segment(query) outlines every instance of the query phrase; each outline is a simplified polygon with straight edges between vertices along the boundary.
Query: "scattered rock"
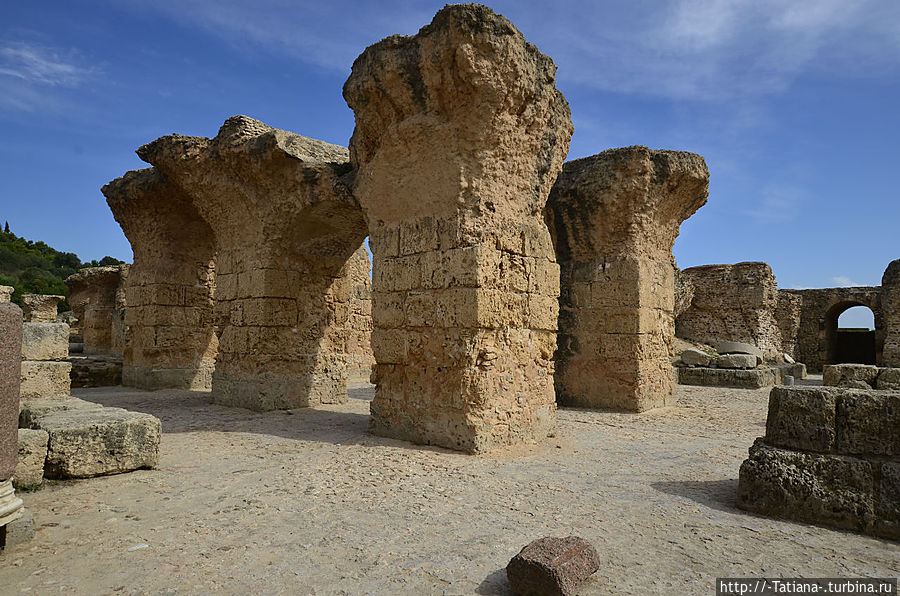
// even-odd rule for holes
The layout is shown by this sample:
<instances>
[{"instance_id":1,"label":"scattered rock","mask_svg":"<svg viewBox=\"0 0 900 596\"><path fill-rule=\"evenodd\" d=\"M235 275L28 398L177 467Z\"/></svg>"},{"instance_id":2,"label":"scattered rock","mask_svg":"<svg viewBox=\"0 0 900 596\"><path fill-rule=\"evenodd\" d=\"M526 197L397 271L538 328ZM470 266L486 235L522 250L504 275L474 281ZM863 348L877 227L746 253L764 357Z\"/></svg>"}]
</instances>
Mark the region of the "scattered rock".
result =
<instances>
[{"instance_id":1,"label":"scattered rock","mask_svg":"<svg viewBox=\"0 0 900 596\"><path fill-rule=\"evenodd\" d=\"M584 539L574 536L562 538L547 537L536 540L527 545L511 560L506 569L509 582L514 592L522 596L574 595L579 585L600 568L600 562L598 552Z\"/></svg>"},{"instance_id":2,"label":"scattered rock","mask_svg":"<svg viewBox=\"0 0 900 596\"><path fill-rule=\"evenodd\" d=\"M721 368L734 369L751 369L756 367L758 363L758 359L756 355L741 353L734 353L732 354L726 354L719 356L716 362L717 366Z\"/></svg>"},{"instance_id":3,"label":"scattered rock","mask_svg":"<svg viewBox=\"0 0 900 596\"><path fill-rule=\"evenodd\" d=\"M795 362L794 358L792 358L789 354L785 353L782 354L782 355L785 362L789 364L794 364Z\"/></svg>"},{"instance_id":4,"label":"scattered rock","mask_svg":"<svg viewBox=\"0 0 900 596\"><path fill-rule=\"evenodd\" d=\"M707 366L710 362L711 358L710 355L696 348L691 348L684 350L681 354L681 361L685 364L691 366Z\"/></svg>"}]
</instances>

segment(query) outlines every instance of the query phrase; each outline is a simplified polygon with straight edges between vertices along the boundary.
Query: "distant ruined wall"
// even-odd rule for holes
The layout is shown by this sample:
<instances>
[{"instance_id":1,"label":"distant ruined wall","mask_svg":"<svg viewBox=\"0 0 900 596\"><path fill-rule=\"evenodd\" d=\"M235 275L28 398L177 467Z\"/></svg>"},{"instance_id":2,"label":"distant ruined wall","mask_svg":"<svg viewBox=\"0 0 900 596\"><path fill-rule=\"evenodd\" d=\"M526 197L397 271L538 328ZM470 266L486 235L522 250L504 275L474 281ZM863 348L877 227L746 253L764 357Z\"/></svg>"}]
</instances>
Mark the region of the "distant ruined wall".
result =
<instances>
[{"instance_id":1,"label":"distant ruined wall","mask_svg":"<svg viewBox=\"0 0 900 596\"><path fill-rule=\"evenodd\" d=\"M792 293L779 290L777 294L777 304L775 314L781 340L781 349L786 354L797 360L796 343L800 328L802 311L801 297Z\"/></svg>"},{"instance_id":2,"label":"distant ruined wall","mask_svg":"<svg viewBox=\"0 0 900 596\"><path fill-rule=\"evenodd\" d=\"M900 367L900 260L895 260L889 264L882 278L882 285L881 306L884 324L883 339L883 358L881 362L883 366Z\"/></svg>"},{"instance_id":3,"label":"distant ruined wall","mask_svg":"<svg viewBox=\"0 0 900 596\"><path fill-rule=\"evenodd\" d=\"M882 350L885 340L880 287L847 287L799 290L781 289L780 293L796 296L799 300L800 318L792 355L797 361L806 364L809 371L815 373L821 373L825 364L833 363L839 315L847 309L856 306L866 306L874 312L876 335L876 362L882 364Z\"/></svg>"},{"instance_id":4,"label":"distant ruined wall","mask_svg":"<svg viewBox=\"0 0 900 596\"><path fill-rule=\"evenodd\" d=\"M66 279L67 291L67 300L78 320L84 339L84 354L100 354L122 356L124 348L124 284L128 274L128 265L85 268Z\"/></svg>"},{"instance_id":5,"label":"distant ruined wall","mask_svg":"<svg viewBox=\"0 0 900 596\"><path fill-rule=\"evenodd\" d=\"M693 287L692 299L689 307L676 318L676 336L684 339L714 345L727 340L753 344L762 350L767 360L779 360L782 353L781 333L775 316L778 306L777 287L774 274L768 264L760 262L747 262L730 265L709 265L689 268L681 271L682 283Z\"/></svg>"},{"instance_id":6,"label":"distant ruined wall","mask_svg":"<svg viewBox=\"0 0 900 596\"><path fill-rule=\"evenodd\" d=\"M347 280L350 285L348 331L346 348L348 380L368 382L375 360L371 345L371 335L373 327L372 316L372 293L371 264L366 246L361 246L353 255L348 262L346 269Z\"/></svg>"}]
</instances>

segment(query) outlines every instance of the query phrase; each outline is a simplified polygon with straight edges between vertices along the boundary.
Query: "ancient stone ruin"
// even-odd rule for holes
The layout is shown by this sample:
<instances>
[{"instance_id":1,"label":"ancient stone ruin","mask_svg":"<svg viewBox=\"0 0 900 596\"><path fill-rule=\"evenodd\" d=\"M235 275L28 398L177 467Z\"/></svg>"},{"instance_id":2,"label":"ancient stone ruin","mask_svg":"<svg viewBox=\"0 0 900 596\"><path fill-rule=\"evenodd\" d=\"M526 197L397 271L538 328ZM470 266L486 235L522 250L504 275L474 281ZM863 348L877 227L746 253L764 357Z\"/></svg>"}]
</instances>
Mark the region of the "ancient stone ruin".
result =
<instances>
[{"instance_id":1,"label":"ancient stone ruin","mask_svg":"<svg viewBox=\"0 0 900 596\"><path fill-rule=\"evenodd\" d=\"M83 268L66 279L67 291L66 298L70 306L77 325L76 334L81 336L82 352L88 355L109 355L122 357L125 345L125 286L129 272L129 265Z\"/></svg>"},{"instance_id":2,"label":"ancient stone ruin","mask_svg":"<svg viewBox=\"0 0 900 596\"><path fill-rule=\"evenodd\" d=\"M7 526L22 517L23 500L16 495L12 481L18 459L18 434L19 387L22 341L22 312L19 307L0 297L0 548L6 548Z\"/></svg>"},{"instance_id":3,"label":"ancient stone ruin","mask_svg":"<svg viewBox=\"0 0 900 596\"><path fill-rule=\"evenodd\" d=\"M448 5L414 37L392 36L370 47L355 61L343 95L355 113L356 125L350 144L351 163L356 172L353 190L366 213L374 257L372 345L376 361L373 376L377 391L371 410L374 433L475 452L545 436L556 427L552 360L556 342L558 270L542 213L551 186L561 168L573 129L567 102L555 86L555 64L526 41L509 21L480 5Z\"/></svg>"},{"instance_id":4,"label":"ancient stone ruin","mask_svg":"<svg viewBox=\"0 0 900 596\"><path fill-rule=\"evenodd\" d=\"M882 358L876 362L885 366L900 367L900 258L889 264L883 275L881 289L881 305L883 328Z\"/></svg>"},{"instance_id":5,"label":"ancient stone ruin","mask_svg":"<svg viewBox=\"0 0 900 596\"><path fill-rule=\"evenodd\" d=\"M547 214L561 268L560 329L556 382L557 400L562 405L612 408L641 411L666 405L675 386L670 359L674 330L674 275L672 249L680 224L705 204L708 194L709 173L702 156L685 152L649 150L645 147L629 147L566 163L551 193Z\"/></svg>"}]
</instances>

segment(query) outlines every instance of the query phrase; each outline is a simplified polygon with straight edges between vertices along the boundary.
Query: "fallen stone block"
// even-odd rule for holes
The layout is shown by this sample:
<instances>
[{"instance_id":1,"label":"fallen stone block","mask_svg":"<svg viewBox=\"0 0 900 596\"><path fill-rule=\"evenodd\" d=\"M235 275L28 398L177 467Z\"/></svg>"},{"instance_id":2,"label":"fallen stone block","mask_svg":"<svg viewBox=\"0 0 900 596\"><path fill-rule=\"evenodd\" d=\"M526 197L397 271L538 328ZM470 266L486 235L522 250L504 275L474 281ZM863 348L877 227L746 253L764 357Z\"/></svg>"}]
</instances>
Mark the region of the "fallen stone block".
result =
<instances>
[{"instance_id":1,"label":"fallen stone block","mask_svg":"<svg viewBox=\"0 0 900 596\"><path fill-rule=\"evenodd\" d=\"M47 361L32 361L26 360L21 362L21 375L20 396L22 400L45 397L55 395L68 395L70 391L70 378L71 364L67 362Z\"/></svg>"},{"instance_id":2,"label":"fallen stone block","mask_svg":"<svg viewBox=\"0 0 900 596\"><path fill-rule=\"evenodd\" d=\"M825 524L835 527L876 535L880 526L876 524L875 474L871 462L847 456L814 454L770 447L758 440L750 450L750 457L741 464L738 491L738 508L794 520Z\"/></svg>"},{"instance_id":3,"label":"fallen stone block","mask_svg":"<svg viewBox=\"0 0 900 596\"><path fill-rule=\"evenodd\" d=\"M762 357L763 355L762 351L754 345L742 342L735 342L728 341L724 342L720 342L716 347L717 352L720 354L747 354Z\"/></svg>"},{"instance_id":4,"label":"fallen stone block","mask_svg":"<svg viewBox=\"0 0 900 596\"><path fill-rule=\"evenodd\" d=\"M68 396L54 396L56 397L39 398L20 403L19 420L18 427L28 429L37 429L37 420L41 417L55 412L81 409L79 410L89 409L96 410L102 408L101 405L76 398Z\"/></svg>"},{"instance_id":5,"label":"fallen stone block","mask_svg":"<svg viewBox=\"0 0 900 596\"><path fill-rule=\"evenodd\" d=\"M22 359L33 361L49 361L64 360L68 357L69 339L69 330L68 325L61 323L24 323L23 332Z\"/></svg>"},{"instance_id":6,"label":"fallen stone block","mask_svg":"<svg viewBox=\"0 0 900 596\"><path fill-rule=\"evenodd\" d=\"M743 354L738 353L734 354L726 354L719 356L716 362L717 366L721 368L736 369L751 369L757 367L757 356L749 354Z\"/></svg>"},{"instance_id":7,"label":"fallen stone block","mask_svg":"<svg viewBox=\"0 0 900 596\"><path fill-rule=\"evenodd\" d=\"M509 582L514 592L521 596L575 595L579 585L600 568L599 555L592 545L583 539L575 536L563 538L547 537L536 540L527 545L511 560L506 569Z\"/></svg>"},{"instance_id":8,"label":"fallen stone block","mask_svg":"<svg viewBox=\"0 0 900 596\"><path fill-rule=\"evenodd\" d=\"M50 433L45 472L47 478L81 478L126 472L141 468L152 468L158 464L161 427L160 420L148 414L132 412L117 408L61 410L47 414L33 421L35 426Z\"/></svg>"},{"instance_id":9,"label":"fallen stone block","mask_svg":"<svg viewBox=\"0 0 900 596\"><path fill-rule=\"evenodd\" d=\"M869 388L874 388L876 380L879 375L879 368L873 365L849 364L839 364L837 365L825 365L823 371L823 385L856 388L864 389Z\"/></svg>"},{"instance_id":10,"label":"fallen stone block","mask_svg":"<svg viewBox=\"0 0 900 596\"><path fill-rule=\"evenodd\" d=\"M691 366L707 366L710 362L711 358L707 353L695 348L688 348L681 353L681 361L685 364Z\"/></svg>"},{"instance_id":11,"label":"fallen stone block","mask_svg":"<svg viewBox=\"0 0 900 596\"><path fill-rule=\"evenodd\" d=\"M39 486L43 482L44 468L48 447L49 435L45 430L25 429L19 428L18 433L18 463L14 473L13 483L16 488L27 488Z\"/></svg>"}]
</instances>

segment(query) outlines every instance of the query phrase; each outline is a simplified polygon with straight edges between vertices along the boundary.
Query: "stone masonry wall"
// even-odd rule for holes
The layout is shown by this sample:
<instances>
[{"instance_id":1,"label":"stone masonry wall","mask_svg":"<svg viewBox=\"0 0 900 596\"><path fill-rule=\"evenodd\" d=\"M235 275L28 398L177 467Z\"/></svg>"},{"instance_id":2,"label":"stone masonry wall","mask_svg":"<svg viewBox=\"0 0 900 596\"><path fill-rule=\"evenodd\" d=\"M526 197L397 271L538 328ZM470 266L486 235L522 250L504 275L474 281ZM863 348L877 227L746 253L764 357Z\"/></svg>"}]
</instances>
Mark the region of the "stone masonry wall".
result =
<instances>
[{"instance_id":1,"label":"stone masonry wall","mask_svg":"<svg viewBox=\"0 0 900 596\"><path fill-rule=\"evenodd\" d=\"M757 346L767 360L780 360L782 352L781 333L776 316L778 305L777 285L771 269L765 262L747 262L730 265L709 265L685 269L680 273L694 288L691 306L676 319L675 325L676 335L683 339L714 345L726 341L744 342Z\"/></svg>"},{"instance_id":2,"label":"stone masonry wall","mask_svg":"<svg viewBox=\"0 0 900 596\"><path fill-rule=\"evenodd\" d=\"M371 407L374 433L473 452L544 437L556 427L552 380L558 303L558 270L542 212L551 185L561 168L572 132L568 104L555 86L555 65L524 38L508 20L479 5L447 5L415 37L392 36L368 48L355 62L343 93L357 120L350 146L352 164L358 169L353 190L366 212L374 257L372 346L377 363L373 373L377 393Z\"/></svg>"},{"instance_id":3,"label":"stone masonry wall","mask_svg":"<svg viewBox=\"0 0 900 596\"><path fill-rule=\"evenodd\" d=\"M884 319L883 357L882 363L886 366L900 367L900 260L895 260L889 264L883 276L882 284L881 307Z\"/></svg>"},{"instance_id":4,"label":"stone masonry wall","mask_svg":"<svg viewBox=\"0 0 900 596\"><path fill-rule=\"evenodd\" d=\"M669 358L674 340L675 268L671 251L681 223L707 202L709 173L702 156L684 152L652 150L638 146L606 151L598 155L566 163L550 195L547 212L561 269L561 289L556 380L557 402L568 406L613 408L640 411L668 404L676 382Z\"/></svg>"},{"instance_id":5,"label":"stone masonry wall","mask_svg":"<svg viewBox=\"0 0 900 596\"><path fill-rule=\"evenodd\" d=\"M371 266L368 251L362 245L353 255L347 265L346 272L351 288L349 303L348 331L346 352L348 380L369 381L375 360L371 345L372 321L372 291Z\"/></svg>"},{"instance_id":6,"label":"stone masonry wall","mask_svg":"<svg viewBox=\"0 0 900 596\"><path fill-rule=\"evenodd\" d=\"M67 290L67 299L81 327L85 354L123 355L124 350L124 332L123 307L121 296L128 270L128 266L105 266L83 269L66 279Z\"/></svg>"}]
</instances>

